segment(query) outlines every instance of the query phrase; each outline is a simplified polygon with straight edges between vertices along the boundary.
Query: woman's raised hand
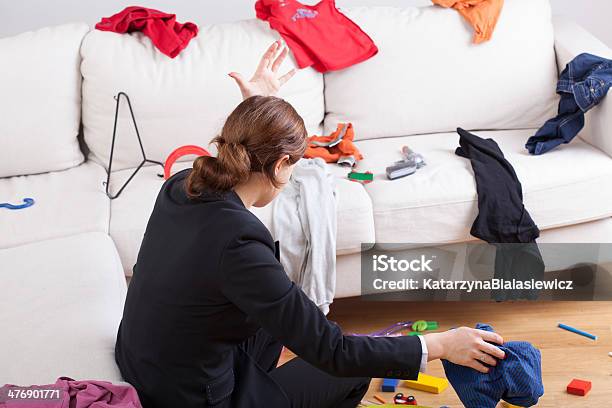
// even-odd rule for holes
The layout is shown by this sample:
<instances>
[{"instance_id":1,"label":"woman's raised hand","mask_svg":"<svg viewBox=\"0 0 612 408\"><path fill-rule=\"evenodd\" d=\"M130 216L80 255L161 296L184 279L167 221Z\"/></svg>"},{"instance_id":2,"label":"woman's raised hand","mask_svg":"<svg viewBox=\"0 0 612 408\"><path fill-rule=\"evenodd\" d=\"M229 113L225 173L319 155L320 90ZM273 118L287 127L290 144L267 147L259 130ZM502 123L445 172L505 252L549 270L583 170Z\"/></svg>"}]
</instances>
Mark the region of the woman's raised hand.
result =
<instances>
[{"instance_id":1,"label":"woman's raised hand","mask_svg":"<svg viewBox=\"0 0 612 408\"><path fill-rule=\"evenodd\" d=\"M234 72L228 74L235 80L239 87L244 99L257 95L266 96L272 96L276 95L280 88L295 74L296 70L293 69L281 76L278 74L278 70L287 55L288 51L287 47L282 47L279 41L275 41L262 56L256 71L251 79L247 81L240 73Z\"/></svg>"},{"instance_id":2,"label":"woman's raised hand","mask_svg":"<svg viewBox=\"0 0 612 408\"><path fill-rule=\"evenodd\" d=\"M505 352L489 342L503 344L503 338L497 333L465 327L461 327L440 333L431 333L424 336L428 350L428 360L439 359L445 359L453 363L469 367L486 374L489 370L488 366L496 366L497 360L505 358Z\"/></svg>"}]
</instances>

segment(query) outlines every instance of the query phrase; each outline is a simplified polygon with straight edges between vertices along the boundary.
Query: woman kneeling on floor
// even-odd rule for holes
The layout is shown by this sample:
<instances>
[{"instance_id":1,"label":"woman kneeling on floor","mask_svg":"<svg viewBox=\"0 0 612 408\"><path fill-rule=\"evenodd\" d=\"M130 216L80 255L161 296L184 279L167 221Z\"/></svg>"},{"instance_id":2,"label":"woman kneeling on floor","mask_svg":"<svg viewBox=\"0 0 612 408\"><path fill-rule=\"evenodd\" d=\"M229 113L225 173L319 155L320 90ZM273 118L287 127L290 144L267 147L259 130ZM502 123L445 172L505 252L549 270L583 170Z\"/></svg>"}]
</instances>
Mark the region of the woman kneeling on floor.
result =
<instances>
[{"instance_id":1,"label":"woman kneeling on floor","mask_svg":"<svg viewBox=\"0 0 612 408\"><path fill-rule=\"evenodd\" d=\"M218 149L218 157L199 157L192 167L176 174L163 185L148 223L134 270L116 343L116 360L124 378L136 388L145 408L258 407L355 407L367 391L371 377L415 379L428 361L441 358L486 372L484 364L493 365L504 353L488 342L503 343L499 334L466 328L417 336L378 338L343 335L340 328L326 317L285 274L269 231L249 210L250 206L261 207L270 203L288 181L296 162L303 156L307 142L307 132L302 119L290 104L274 96L295 71L280 76L277 72L288 51L275 42L265 53L253 78L247 81L239 73L230 74L238 83L244 99L229 116L220 134L213 141ZM298 357L277 368L282 345L296 353Z\"/></svg>"}]
</instances>

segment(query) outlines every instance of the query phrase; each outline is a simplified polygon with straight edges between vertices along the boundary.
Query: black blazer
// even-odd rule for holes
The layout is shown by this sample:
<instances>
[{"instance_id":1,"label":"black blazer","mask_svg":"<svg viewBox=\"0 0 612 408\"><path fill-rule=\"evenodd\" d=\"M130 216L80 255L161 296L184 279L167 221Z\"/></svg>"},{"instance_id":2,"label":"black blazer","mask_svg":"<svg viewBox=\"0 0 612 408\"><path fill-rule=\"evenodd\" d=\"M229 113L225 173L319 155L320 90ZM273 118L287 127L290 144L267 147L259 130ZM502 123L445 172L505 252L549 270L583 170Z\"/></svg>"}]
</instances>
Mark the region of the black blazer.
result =
<instances>
[{"instance_id":1,"label":"black blazer","mask_svg":"<svg viewBox=\"0 0 612 408\"><path fill-rule=\"evenodd\" d=\"M416 379L420 365L421 347L418 337L378 338L345 336L337 325L329 321L295 284L287 276L275 255L275 244L268 230L243 204L235 192L203 194L199 200L191 200L186 195L182 184L190 169L173 175L162 187L146 229L129 288L116 345L116 359L124 379L136 387L145 408L243 407L256 406L257 396L265 395L267 407L288 407L289 403L277 384L242 350L241 345L261 327L308 363L336 376Z\"/></svg>"}]
</instances>

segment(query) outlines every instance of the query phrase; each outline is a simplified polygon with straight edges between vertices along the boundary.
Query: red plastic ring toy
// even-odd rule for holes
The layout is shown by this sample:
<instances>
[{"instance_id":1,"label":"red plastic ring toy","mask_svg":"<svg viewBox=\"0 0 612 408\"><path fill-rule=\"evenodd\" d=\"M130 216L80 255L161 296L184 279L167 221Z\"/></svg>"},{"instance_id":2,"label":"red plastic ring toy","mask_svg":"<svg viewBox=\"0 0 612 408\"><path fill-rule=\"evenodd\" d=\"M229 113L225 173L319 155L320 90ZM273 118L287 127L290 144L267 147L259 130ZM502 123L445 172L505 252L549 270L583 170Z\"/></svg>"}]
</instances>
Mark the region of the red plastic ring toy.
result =
<instances>
[{"instance_id":1,"label":"red plastic ring toy","mask_svg":"<svg viewBox=\"0 0 612 408\"><path fill-rule=\"evenodd\" d=\"M178 148L171 152L167 158L165 162L164 169L164 179L168 179L170 176L170 172L173 165L180 157L188 155L210 156L210 153L205 149L199 146L193 145L186 145Z\"/></svg>"}]
</instances>

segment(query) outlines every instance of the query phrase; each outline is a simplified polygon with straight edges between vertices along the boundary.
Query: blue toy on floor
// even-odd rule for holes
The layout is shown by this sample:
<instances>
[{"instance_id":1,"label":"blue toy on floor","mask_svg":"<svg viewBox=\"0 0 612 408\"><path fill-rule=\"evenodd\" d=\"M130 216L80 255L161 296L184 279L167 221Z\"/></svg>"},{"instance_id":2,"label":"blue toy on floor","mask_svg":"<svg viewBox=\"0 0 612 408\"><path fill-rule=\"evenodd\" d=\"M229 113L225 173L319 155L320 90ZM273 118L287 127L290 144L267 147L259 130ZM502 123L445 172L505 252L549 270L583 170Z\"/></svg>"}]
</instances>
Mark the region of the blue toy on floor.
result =
<instances>
[{"instance_id":1,"label":"blue toy on floor","mask_svg":"<svg viewBox=\"0 0 612 408\"><path fill-rule=\"evenodd\" d=\"M385 392L395 392L399 382L399 379L395 379L385 378L384 380L383 378L382 391Z\"/></svg>"},{"instance_id":2,"label":"blue toy on floor","mask_svg":"<svg viewBox=\"0 0 612 408\"><path fill-rule=\"evenodd\" d=\"M0 208L5 208L11 210L18 210L26 208L31 206L35 203L34 199L30 198L24 198L23 200L23 204L0 203Z\"/></svg>"}]
</instances>

